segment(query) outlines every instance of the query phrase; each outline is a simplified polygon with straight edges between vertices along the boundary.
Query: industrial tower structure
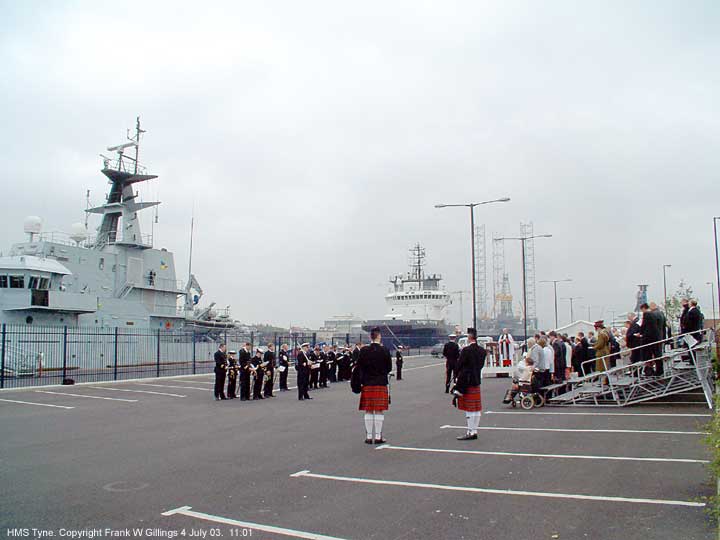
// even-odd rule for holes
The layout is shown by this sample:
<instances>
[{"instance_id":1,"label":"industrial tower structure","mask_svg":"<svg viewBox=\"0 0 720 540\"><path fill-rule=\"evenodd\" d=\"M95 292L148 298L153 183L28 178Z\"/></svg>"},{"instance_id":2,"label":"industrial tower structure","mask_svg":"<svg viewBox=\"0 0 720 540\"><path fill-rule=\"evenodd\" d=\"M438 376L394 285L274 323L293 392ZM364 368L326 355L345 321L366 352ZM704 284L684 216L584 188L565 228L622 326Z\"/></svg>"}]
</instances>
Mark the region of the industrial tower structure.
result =
<instances>
[{"instance_id":1,"label":"industrial tower structure","mask_svg":"<svg viewBox=\"0 0 720 540\"><path fill-rule=\"evenodd\" d=\"M525 248L525 263L526 289L528 328L537 328L536 293L536 280L535 267L534 244L534 239L530 239L524 242ZM521 237L526 238L532 237L534 233L533 222L524 223L520 222L520 229Z\"/></svg>"},{"instance_id":2,"label":"industrial tower structure","mask_svg":"<svg viewBox=\"0 0 720 540\"><path fill-rule=\"evenodd\" d=\"M476 227L475 236L475 250L476 262L475 266L476 292L477 296L476 301L479 319L486 319L490 317L490 311L488 307L487 274L485 224Z\"/></svg>"}]
</instances>

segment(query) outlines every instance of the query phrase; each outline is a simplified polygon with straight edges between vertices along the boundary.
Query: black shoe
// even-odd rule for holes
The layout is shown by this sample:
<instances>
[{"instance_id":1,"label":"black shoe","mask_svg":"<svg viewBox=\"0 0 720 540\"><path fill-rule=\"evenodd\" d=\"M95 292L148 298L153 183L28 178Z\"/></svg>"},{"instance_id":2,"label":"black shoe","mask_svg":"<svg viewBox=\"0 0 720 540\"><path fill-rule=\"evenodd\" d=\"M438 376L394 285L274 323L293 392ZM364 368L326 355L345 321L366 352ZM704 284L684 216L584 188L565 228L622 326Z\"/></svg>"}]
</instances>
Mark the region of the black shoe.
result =
<instances>
[{"instance_id":1,"label":"black shoe","mask_svg":"<svg viewBox=\"0 0 720 540\"><path fill-rule=\"evenodd\" d=\"M306 398L300 397L299 396L298 400L301 401L305 399Z\"/></svg>"},{"instance_id":2,"label":"black shoe","mask_svg":"<svg viewBox=\"0 0 720 540\"><path fill-rule=\"evenodd\" d=\"M366 444L372 445L374 443L373 439L366 439L365 441L365 445Z\"/></svg>"},{"instance_id":3,"label":"black shoe","mask_svg":"<svg viewBox=\"0 0 720 540\"><path fill-rule=\"evenodd\" d=\"M381 437L380 439L376 439L374 440L374 444L383 444L387 443L387 440Z\"/></svg>"},{"instance_id":4,"label":"black shoe","mask_svg":"<svg viewBox=\"0 0 720 540\"><path fill-rule=\"evenodd\" d=\"M227 398L223 396L222 397L221 395L220 400L227 400Z\"/></svg>"},{"instance_id":5,"label":"black shoe","mask_svg":"<svg viewBox=\"0 0 720 540\"><path fill-rule=\"evenodd\" d=\"M478 437L477 434L467 434L465 435L460 437L456 437L456 439L460 441L469 440L477 440Z\"/></svg>"},{"instance_id":6,"label":"black shoe","mask_svg":"<svg viewBox=\"0 0 720 540\"><path fill-rule=\"evenodd\" d=\"M220 400L220 397L215 397L215 400L218 401Z\"/></svg>"},{"instance_id":7,"label":"black shoe","mask_svg":"<svg viewBox=\"0 0 720 540\"><path fill-rule=\"evenodd\" d=\"M313 398L309 396L306 396L305 399L308 400L312 400Z\"/></svg>"},{"instance_id":8,"label":"black shoe","mask_svg":"<svg viewBox=\"0 0 720 540\"><path fill-rule=\"evenodd\" d=\"M445 392L447 394L449 393L449 389L450 388L446 387Z\"/></svg>"}]
</instances>

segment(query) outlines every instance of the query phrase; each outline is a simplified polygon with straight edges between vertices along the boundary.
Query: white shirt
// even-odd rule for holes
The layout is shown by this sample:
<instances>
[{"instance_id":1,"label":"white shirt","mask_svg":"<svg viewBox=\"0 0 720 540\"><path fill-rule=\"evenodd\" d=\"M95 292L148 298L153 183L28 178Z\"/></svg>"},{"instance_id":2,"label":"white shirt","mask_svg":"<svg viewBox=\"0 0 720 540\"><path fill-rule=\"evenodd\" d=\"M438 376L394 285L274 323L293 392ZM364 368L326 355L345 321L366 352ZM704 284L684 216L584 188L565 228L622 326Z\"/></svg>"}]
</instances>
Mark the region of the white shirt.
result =
<instances>
[{"instance_id":1,"label":"white shirt","mask_svg":"<svg viewBox=\"0 0 720 540\"><path fill-rule=\"evenodd\" d=\"M572 365L572 346L567 342L565 342L566 354L565 359L566 357L566 367L571 369Z\"/></svg>"},{"instance_id":2,"label":"white shirt","mask_svg":"<svg viewBox=\"0 0 720 540\"><path fill-rule=\"evenodd\" d=\"M542 369L547 369L552 374L554 374L554 353L553 349L551 345L546 345L542 350L543 354L543 358L544 368Z\"/></svg>"},{"instance_id":3,"label":"white shirt","mask_svg":"<svg viewBox=\"0 0 720 540\"><path fill-rule=\"evenodd\" d=\"M539 370L543 370L545 369L543 360L542 349L537 343L530 349L529 353L534 362L535 367Z\"/></svg>"}]
</instances>

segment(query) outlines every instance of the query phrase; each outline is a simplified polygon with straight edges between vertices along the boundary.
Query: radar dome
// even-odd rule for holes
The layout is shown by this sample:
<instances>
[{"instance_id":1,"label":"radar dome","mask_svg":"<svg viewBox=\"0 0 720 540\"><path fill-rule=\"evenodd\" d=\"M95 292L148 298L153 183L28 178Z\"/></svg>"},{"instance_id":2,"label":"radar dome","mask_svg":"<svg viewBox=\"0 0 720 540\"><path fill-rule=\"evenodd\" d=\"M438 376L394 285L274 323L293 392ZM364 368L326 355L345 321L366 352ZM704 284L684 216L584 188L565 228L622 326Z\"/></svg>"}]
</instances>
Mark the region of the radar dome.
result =
<instances>
[{"instance_id":1,"label":"radar dome","mask_svg":"<svg viewBox=\"0 0 720 540\"><path fill-rule=\"evenodd\" d=\"M70 238L77 243L81 242L87 238L87 232L83 223L78 222L71 225L71 231Z\"/></svg>"},{"instance_id":2,"label":"radar dome","mask_svg":"<svg viewBox=\"0 0 720 540\"><path fill-rule=\"evenodd\" d=\"M39 234L42 229L42 219L37 216L27 216L24 221L24 232L31 234Z\"/></svg>"}]
</instances>

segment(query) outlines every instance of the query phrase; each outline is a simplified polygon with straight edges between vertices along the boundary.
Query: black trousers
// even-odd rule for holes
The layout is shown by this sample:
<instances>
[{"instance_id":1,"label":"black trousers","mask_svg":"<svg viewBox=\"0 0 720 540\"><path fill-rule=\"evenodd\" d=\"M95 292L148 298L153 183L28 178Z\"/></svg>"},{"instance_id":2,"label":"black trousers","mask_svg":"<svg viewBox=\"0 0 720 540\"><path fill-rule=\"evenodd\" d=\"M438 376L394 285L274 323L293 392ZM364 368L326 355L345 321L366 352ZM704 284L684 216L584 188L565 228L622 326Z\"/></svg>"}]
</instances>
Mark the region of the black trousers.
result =
<instances>
[{"instance_id":1,"label":"black trousers","mask_svg":"<svg viewBox=\"0 0 720 540\"><path fill-rule=\"evenodd\" d=\"M286 390L288 389L287 382L289 370L287 366L284 371L280 373L279 380L279 386L281 390Z\"/></svg>"},{"instance_id":2,"label":"black trousers","mask_svg":"<svg viewBox=\"0 0 720 540\"><path fill-rule=\"evenodd\" d=\"M402 373L403 361L397 361L396 364L396 369L397 375L396 379L398 380L402 380Z\"/></svg>"},{"instance_id":3,"label":"black trousers","mask_svg":"<svg viewBox=\"0 0 720 540\"><path fill-rule=\"evenodd\" d=\"M263 393L265 397L273 397L274 373L271 371L267 372L265 381L263 389Z\"/></svg>"},{"instance_id":4,"label":"black trousers","mask_svg":"<svg viewBox=\"0 0 720 540\"><path fill-rule=\"evenodd\" d=\"M446 390L448 390L450 386L453 379L453 375L455 374L456 368L456 360L446 360L446 378L445 382Z\"/></svg>"},{"instance_id":5,"label":"black trousers","mask_svg":"<svg viewBox=\"0 0 720 540\"><path fill-rule=\"evenodd\" d=\"M327 365L323 363L318 370L319 372L319 386L325 388L327 388L328 376L328 370Z\"/></svg>"},{"instance_id":6,"label":"black trousers","mask_svg":"<svg viewBox=\"0 0 720 540\"><path fill-rule=\"evenodd\" d=\"M214 394L215 398L225 398L224 388L226 375L225 369L215 368L215 377Z\"/></svg>"},{"instance_id":7,"label":"black trousers","mask_svg":"<svg viewBox=\"0 0 720 540\"><path fill-rule=\"evenodd\" d=\"M645 375L663 376L664 372L663 360L659 359L662 355L662 344L658 344L645 347L646 360L656 359L653 363L646 364L645 369Z\"/></svg>"},{"instance_id":8,"label":"black trousers","mask_svg":"<svg viewBox=\"0 0 720 540\"><path fill-rule=\"evenodd\" d=\"M310 397L308 393L309 379L309 375L308 370L303 369L303 370L298 371L297 381L298 389L298 395L299 401Z\"/></svg>"},{"instance_id":9,"label":"black trousers","mask_svg":"<svg viewBox=\"0 0 720 540\"><path fill-rule=\"evenodd\" d=\"M242 370L240 378L240 397L242 400L246 400L250 399L250 378L249 374L246 370Z\"/></svg>"},{"instance_id":10,"label":"black trousers","mask_svg":"<svg viewBox=\"0 0 720 540\"><path fill-rule=\"evenodd\" d=\"M332 383L337 382L337 366L336 362L334 362L329 366L328 375L328 380Z\"/></svg>"},{"instance_id":11,"label":"black trousers","mask_svg":"<svg viewBox=\"0 0 720 540\"><path fill-rule=\"evenodd\" d=\"M258 371L258 374L254 377L253 392L253 399L260 399L262 396L262 392L263 380L264 380L262 371Z\"/></svg>"},{"instance_id":12,"label":"black trousers","mask_svg":"<svg viewBox=\"0 0 720 540\"><path fill-rule=\"evenodd\" d=\"M236 395L237 379L236 374L228 374L227 397L232 398L238 397Z\"/></svg>"},{"instance_id":13,"label":"black trousers","mask_svg":"<svg viewBox=\"0 0 720 540\"><path fill-rule=\"evenodd\" d=\"M318 387L319 375L319 369L311 369L310 372L309 387L312 388L317 389Z\"/></svg>"}]
</instances>

